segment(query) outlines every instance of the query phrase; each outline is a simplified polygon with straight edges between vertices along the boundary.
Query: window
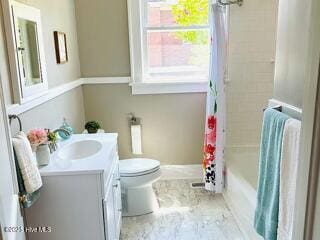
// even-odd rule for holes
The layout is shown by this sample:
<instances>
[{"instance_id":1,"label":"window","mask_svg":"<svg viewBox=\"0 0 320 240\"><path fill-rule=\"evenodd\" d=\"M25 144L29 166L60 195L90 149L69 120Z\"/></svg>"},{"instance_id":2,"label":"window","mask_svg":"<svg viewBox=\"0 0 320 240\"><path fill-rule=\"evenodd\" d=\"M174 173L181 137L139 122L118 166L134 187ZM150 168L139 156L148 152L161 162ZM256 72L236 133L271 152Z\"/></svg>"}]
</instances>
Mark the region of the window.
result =
<instances>
[{"instance_id":1,"label":"window","mask_svg":"<svg viewBox=\"0 0 320 240\"><path fill-rule=\"evenodd\" d=\"M131 59L133 86L137 86L148 85L153 87L157 85L166 86L175 86L185 91L187 84L194 87L199 83L205 86L208 79L209 59L209 35L208 12L208 0L128 0L129 18ZM200 91L197 87L193 91Z\"/></svg>"}]
</instances>

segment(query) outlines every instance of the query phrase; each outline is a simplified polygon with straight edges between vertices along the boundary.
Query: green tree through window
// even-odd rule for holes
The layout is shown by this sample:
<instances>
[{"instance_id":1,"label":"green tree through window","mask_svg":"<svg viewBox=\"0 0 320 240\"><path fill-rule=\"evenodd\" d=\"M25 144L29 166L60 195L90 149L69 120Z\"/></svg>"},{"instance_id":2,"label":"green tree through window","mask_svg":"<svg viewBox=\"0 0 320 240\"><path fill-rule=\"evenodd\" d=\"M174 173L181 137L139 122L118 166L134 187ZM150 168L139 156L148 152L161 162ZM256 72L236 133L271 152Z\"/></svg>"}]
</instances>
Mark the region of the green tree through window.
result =
<instances>
[{"instance_id":1,"label":"green tree through window","mask_svg":"<svg viewBox=\"0 0 320 240\"><path fill-rule=\"evenodd\" d=\"M172 13L176 22L181 26L185 26L204 25L208 24L208 0L179 0L178 3L172 6ZM190 30L192 31L184 31L176 32L175 35L178 39L194 44L208 44L208 32L201 30L196 31Z\"/></svg>"}]
</instances>

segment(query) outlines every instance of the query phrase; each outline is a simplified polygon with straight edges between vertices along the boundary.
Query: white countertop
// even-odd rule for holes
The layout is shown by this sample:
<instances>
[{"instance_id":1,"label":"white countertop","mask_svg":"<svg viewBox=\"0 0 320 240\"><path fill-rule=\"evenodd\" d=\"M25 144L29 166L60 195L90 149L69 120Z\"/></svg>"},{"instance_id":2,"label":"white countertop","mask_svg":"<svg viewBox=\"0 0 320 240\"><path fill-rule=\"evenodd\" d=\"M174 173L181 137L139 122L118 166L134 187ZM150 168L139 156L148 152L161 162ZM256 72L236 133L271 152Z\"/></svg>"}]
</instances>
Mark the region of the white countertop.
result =
<instances>
[{"instance_id":1,"label":"white countertop","mask_svg":"<svg viewBox=\"0 0 320 240\"><path fill-rule=\"evenodd\" d=\"M72 135L70 139L63 141L58 144L58 149L51 156L50 162L48 166L39 167L41 176L65 175L86 174L90 174L99 172L103 172L105 170L111 169L114 158L110 155L117 154L117 141L118 133L98 133L96 134L76 134ZM101 143L102 147L100 151L93 155L86 158L74 160L70 159L66 160L58 157L59 150L68 145L81 140L95 140Z\"/></svg>"}]
</instances>

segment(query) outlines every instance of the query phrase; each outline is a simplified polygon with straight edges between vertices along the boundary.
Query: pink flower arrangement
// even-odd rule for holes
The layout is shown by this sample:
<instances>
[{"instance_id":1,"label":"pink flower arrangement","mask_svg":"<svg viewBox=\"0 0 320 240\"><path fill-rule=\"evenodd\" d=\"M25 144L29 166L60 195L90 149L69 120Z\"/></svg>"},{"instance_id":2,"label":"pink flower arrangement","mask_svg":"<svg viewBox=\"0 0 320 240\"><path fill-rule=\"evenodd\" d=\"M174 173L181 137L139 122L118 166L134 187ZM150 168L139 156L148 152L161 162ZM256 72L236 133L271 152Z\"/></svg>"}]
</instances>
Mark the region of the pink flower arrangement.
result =
<instances>
[{"instance_id":1,"label":"pink flower arrangement","mask_svg":"<svg viewBox=\"0 0 320 240\"><path fill-rule=\"evenodd\" d=\"M31 129L27 135L29 141L31 145L33 150L35 151L38 146L42 144L46 144L48 141L48 134L47 130L43 129Z\"/></svg>"}]
</instances>

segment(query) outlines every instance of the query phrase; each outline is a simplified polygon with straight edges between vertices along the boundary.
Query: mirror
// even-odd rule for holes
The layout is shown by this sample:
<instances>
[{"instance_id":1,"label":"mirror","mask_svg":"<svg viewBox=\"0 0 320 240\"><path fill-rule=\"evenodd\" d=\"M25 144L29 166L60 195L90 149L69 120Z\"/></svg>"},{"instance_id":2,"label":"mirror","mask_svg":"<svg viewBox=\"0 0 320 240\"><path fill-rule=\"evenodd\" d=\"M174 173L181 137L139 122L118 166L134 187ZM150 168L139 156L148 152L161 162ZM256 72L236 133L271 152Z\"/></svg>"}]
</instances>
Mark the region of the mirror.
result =
<instances>
[{"instance_id":1,"label":"mirror","mask_svg":"<svg viewBox=\"0 0 320 240\"><path fill-rule=\"evenodd\" d=\"M45 64L45 57L43 43L40 10L16 1L10 1L10 13L8 14L10 18L11 27L10 29L6 28L7 38L12 40L12 44L8 44L10 66L13 70L12 72L11 70L15 102L22 104L46 93L48 88Z\"/></svg>"},{"instance_id":2,"label":"mirror","mask_svg":"<svg viewBox=\"0 0 320 240\"><path fill-rule=\"evenodd\" d=\"M22 76L21 77L25 79L24 82L25 86L27 87L41 83L42 81L40 74L40 67L38 47L37 30L37 26L36 22L21 18L18 18L16 26L18 33L17 41L17 45L19 64L21 63Z\"/></svg>"}]
</instances>

